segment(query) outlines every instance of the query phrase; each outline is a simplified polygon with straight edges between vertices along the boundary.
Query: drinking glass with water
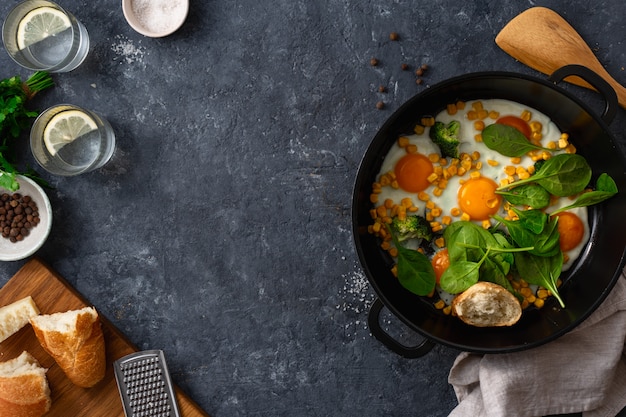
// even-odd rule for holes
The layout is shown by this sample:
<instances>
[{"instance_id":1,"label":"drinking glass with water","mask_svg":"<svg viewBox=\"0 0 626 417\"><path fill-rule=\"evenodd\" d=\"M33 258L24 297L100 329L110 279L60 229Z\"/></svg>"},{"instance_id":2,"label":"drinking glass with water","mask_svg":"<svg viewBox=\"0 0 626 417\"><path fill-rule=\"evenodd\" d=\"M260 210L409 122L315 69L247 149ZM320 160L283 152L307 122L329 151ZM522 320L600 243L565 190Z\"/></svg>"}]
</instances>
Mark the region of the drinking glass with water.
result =
<instances>
[{"instance_id":1,"label":"drinking glass with water","mask_svg":"<svg viewBox=\"0 0 626 417\"><path fill-rule=\"evenodd\" d=\"M114 151L115 145L115 134L108 121L94 112L70 104L61 104L49 108L41 113L34 122L30 135L30 146L37 163L50 173L63 176L73 176L99 168L109 161Z\"/></svg>"},{"instance_id":2,"label":"drinking glass with water","mask_svg":"<svg viewBox=\"0 0 626 417\"><path fill-rule=\"evenodd\" d=\"M42 70L50 72L68 72L78 67L86 58L89 48L89 38L86 28L70 13L51 1L43 0L27 0L19 3L10 11L4 22L2 30L2 37L5 48L13 60L23 67L33 70Z\"/></svg>"}]
</instances>

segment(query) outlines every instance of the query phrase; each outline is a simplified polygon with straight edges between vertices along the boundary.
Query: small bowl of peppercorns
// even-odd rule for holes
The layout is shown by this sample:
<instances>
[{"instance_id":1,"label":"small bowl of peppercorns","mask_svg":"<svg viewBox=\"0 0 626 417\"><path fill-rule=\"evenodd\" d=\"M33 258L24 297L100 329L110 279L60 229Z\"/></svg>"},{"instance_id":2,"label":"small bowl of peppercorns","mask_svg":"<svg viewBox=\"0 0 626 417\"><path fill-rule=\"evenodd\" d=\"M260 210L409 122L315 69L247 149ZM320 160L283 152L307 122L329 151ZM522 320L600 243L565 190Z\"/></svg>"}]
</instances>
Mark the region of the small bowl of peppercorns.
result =
<instances>
[{"instance_id":1,"label":"small bowl of peppercorns","mask_svg":"<svg viewBox=\"0 0 626 417\"><path fill-rule=\"evenodd\" d=\"M23 259L35 253L43 244L50 233L52 221L52 212L49 200L43 189L32 180L22 175L15 176L20 188L16 191L11 191L0 187L0 261L13 261Z\"/></svg>"}]
</instances>

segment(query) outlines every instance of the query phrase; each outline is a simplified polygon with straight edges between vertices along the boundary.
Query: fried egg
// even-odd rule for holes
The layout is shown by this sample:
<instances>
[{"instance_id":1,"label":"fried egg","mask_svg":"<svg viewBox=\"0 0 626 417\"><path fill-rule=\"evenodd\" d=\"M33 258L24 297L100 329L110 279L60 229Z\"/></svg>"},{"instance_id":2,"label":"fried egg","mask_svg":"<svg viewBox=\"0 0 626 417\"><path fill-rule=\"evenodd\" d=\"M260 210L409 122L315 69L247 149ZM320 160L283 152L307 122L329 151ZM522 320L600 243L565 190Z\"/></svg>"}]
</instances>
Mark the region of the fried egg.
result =
<instances>
[{"instance_id":1,"label":"fried egg","mask_svg":"<svg viewBox=\"0 0 626 417\"><path fill-rule=\"evenodd\" d=\"M495 192L498 187L528 177L534 173L536 162L561 152L575 152L575 148L568 142L567 138L547 116L526 106L509 100L494 99L473 101L453 104L433 118L425 118L416 128L414 134L400 137L387 153L372 189L371 201L375 204L371 214L375 220L373 232L380 233L383 238L383 247L394 251L382 224L397 215L417 214L427 218L434 232L440 232L454 221L469 220L488 228L495 224L494 214L510 220L514 215L504 198ZM481 133L486 126L496 122L511 125L518 128L531 142L554 151L537 150L518 158L510 158L490 149L482 142ZM570 268L585 246L590 234L586 208L577 208L561 214L559 221L559 229L561 233L561 248L564 255L563 271ZM461 122L458 135L460 158L442 158L439 147L429 138L429 129L435 120L447 124L454 120ZM569 197L554 198L551 206L545 210L549 213L572 202ZM435 241L436 251L446 247L442 238Z\"/></svg>"}]
</instances>

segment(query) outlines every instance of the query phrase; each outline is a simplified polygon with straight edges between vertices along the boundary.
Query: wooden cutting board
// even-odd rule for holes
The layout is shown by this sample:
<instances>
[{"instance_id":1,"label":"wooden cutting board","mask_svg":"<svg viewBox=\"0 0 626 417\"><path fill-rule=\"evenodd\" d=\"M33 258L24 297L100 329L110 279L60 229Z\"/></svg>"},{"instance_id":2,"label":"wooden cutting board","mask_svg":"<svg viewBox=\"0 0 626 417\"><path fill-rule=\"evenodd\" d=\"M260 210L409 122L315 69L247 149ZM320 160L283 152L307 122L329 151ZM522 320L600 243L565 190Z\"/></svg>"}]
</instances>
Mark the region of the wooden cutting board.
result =
<instances>
[{"instance_id":1,"label":"wooden cutting board","mask_svg":"<svg viewBox=\"0 0 626 417\"><path fill-rule=\"evenodd\" d=\"M49 368L47 375L51 391L52 407L46 417L125 417L124 412L113 370L112 362L121 357L138 350L123 334L101 315L107 353L107 370L104 380L93 387L88 389L77 387L70 382L55 362L40 346L30 325L28 325L0 344L0 361L12 359L26 350L34 356L43 367ZM29 295L33 297L42 314L48 314L81 308L92 305L86 300L59 275L38 259L31 259L0 290L0 306L4 306ZM209 417L178 388L176 388L178 404L183 417Z\"/></svg>"}]
</instances>

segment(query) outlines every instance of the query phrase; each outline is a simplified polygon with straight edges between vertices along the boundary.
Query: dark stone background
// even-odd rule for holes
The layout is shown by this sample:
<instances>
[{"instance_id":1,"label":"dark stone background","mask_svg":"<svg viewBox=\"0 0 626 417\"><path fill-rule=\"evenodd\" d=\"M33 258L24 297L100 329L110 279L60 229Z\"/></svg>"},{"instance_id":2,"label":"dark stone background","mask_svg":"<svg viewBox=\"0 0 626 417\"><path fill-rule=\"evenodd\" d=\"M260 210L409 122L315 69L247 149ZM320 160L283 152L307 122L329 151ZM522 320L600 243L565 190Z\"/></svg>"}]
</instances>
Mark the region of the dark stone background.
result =
<instances>
[{"instance_id":1,"label":"dark stone background","mask_svg":"<svg viewBox=\"0 0 626 417\"><path fill-rule=\"evenodd\" d=\"M493 42L498 31L515 15L532 6L548 6L561 14L579 31L608 70L622 84L626 83L625 13L622 0L468 1L290 0L191 1L191 12L183 28L167 38L151 39L134 32L123 18L120 0L58 0L86 25L93 43L87 60L77 71L55 75L56 86L33 103L39 110L61 101L81 105L105 115L116 129L118 144L113 160L103 169L71 179L44 175L56 188L48 192L55 212L51 236L37 255L56 269L141 349L164 349L175 382L212 416L446 416L457 403L446 376L458 351L440 345L422 359L406 360L392 353L370 335L366 321L368 309L375 297L357 261L351 233L351 192L360 159L380 125L407 99L441 80L473 71L504 70L544 77L507 56ZM621 108L610 128L623 148L625 142L626 114ZM1 76L30 75L2 53L0 57ZM1 263L0 284L9 279L25 261ZM596 93L565 86L601 110L602 104ZM423 63L429 66L422 85L415 84L414 69ZM414 337L389 316L384 323L409 338ZM0 3L0 15L5 16L15 0ZM391 30L401 35L398 42L388 40ZM378 57L380 65L372 68L369 58ZM25 146L24 162L34 163ZM375 108L378 100L386 102L385 110ZM379 84L388 87L386 95L378 92Z\"/></svg>"}]
</instances>

